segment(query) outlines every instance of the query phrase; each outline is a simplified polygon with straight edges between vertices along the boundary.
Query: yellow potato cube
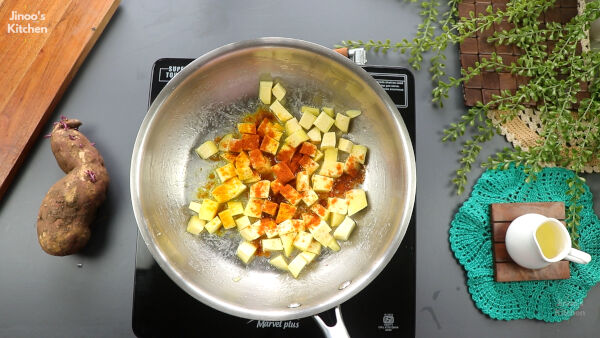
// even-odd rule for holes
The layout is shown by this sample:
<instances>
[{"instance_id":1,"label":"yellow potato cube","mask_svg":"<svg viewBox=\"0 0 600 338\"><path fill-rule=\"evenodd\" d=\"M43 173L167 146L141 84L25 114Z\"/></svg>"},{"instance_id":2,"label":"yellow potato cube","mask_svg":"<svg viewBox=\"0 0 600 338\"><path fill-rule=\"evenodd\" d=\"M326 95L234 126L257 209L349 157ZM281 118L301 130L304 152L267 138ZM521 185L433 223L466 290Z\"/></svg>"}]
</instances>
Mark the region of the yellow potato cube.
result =
<instances>
[{"instance_id":1,"label":"yellow potato cube","mask_svg":"<svg viewBox=\"0 0 600 338\"><path fill-rule=\"evenodd\" d=\"M237 156L235 153L225 152L220 155L223 159L230 163L234 163Z\"/></svg>"},{"instance_id":2,"label":"yellow potato cube","mask_svg":"<svg viewBox=\"0 0 600 338\"><path fill-rule=\"evenodd\" d=\"M349 155L344 164L344 173L346 173L354 177L361 169L361 164L357 158L351 155Z\"/></svg>"},{"instance_id":3,"label":"yellow potato cube","mask_svg":"<svg viewBox=\"0 0 600 338\"><path fill-rule=\"evenodd\" d=\"M336 115L335 122L335 126L341 131L345 133L347 133L349 129L350 118L349 117L339 113Z\"/></svg>"},{"instance_id":4,"label":"yellow potato cube","mask_svg":"<svg viewBox=\"0 0 600 338\"><path fill-rule=\"evenodd\" d=\"M293 117L283 105L278 101L275 101L271 104L270 109L276 116L280 121L285 122L292 118L294 118Z\"/></svg>"},{"instance_id":5,"label":"yellow potato cube","mask_svg":"<svg viewBox=\"0 0 600 338\"><path fill-rule=\"evenodd\" d=\"M244 211L244 215L251 217L258 218L260 218L262 213L262 209L263 201L262 199L253 198L249 198Z\"/></svg>"},{"instance_id":6,"label":"yellow potato cube","mask_svg":"<svg viewBox=\"0 0 600 338\"><path fill-rule=\"evenodd\" d=\"M338 243L336 239L332 237L329 243L328 243L327 247L333 251L339 251L340 249L339 243Z\"/></svg>"},{"instance_id":7,"label":"yellow potato cube","mask_svg":"<svg viewBox=\"0 0 600 338\"><path fill-rule=\"evenodd\" d=\"M212 220L205 224L205 227L208 232L212 234L213 233L215 232L221 227L222 223L219 217L214 217Z\"/></svg>"},{"instance_id":8,"label":"yellow potato cube","mask_svg":"<svg viewBox=\"0 0 600 338\"><path fill-rule=\"evenodd\" d=\"M288 265L285 259L282 255L279 255L269 260L269 263L279 269L284 271L288 271Z\"/></svg>"},{"instance_id":9,"label":"yellow potato cube","mask_svg":"<svg viewBox=\"0 0 600 338\"><path fill-rule=\"evenodd\" d=\"M231 212L232 216L236 216L242 214L244 209L242 203L238 201L229 201L231 202L227 202L227 208L232 211Z\"/></svg>"},{"instance_id":10,"label":"yellow potato cube","mask_svg":"<svg viewBox=\"0 0 600 338\"><path fill-rule=\"evenodd\" d=\"M266 251L282 251L283 247L281 239L277 238L273 238L271 239L264 239L261 241L263 250Z\"/></svg>"},{"instance_id":11,"label":"yellow potato cube","mask_svg":"<svg viewBox=\"0 0 600 338\"><path fill-rule=\"evenodd\" d=\"M244 241L239 244L239 245L237 249L237 256L246 264L247 264L251 261L254 256L257 249L257 246L251 243Z\"/></svg>"},{"instance_id":12,"label":"yellow potato cube","mask_svg":"<svg viewBox=\"0 0 600 338\"><path fill-rule=\"evenodd\" d=\"M302 192L302 200L306 205L310 207L312 205L317 201L318 201L319 197L314 190L310 189L309 190Z\"/></svg>"},{"instance_id":13,"label":"yellow potato cube","mask_svg":"<svg viewBox=\"0 0 600 338\"><path fill-rule=\"evenodd\" d=\"M321 142L322 139L320 130L316 127L313 127L307 134L308 137L311 142Z\"/></svg>"},{"instance_id":14,"label":"yellow potato cube","mask_svg":"<svg viewBox=\"0 0 600 338\"><path fill-rule=\"evenodd\" d=\"M346 217L342 223L335 230L333 235L335 239L342 240L347 240L354 229L356 224L351 218L347 217Z\"/></svg>"},{"instance_id":15,"label":"yellow potato cube","mask_svg":"<svg viewBox=\"0 0 600 338\"><path fill-rule=\"evenodd\" d=\"M228 163L228 164L222 167L216 169L217 174L221 182L225 182L229 179L237 176L236 168L235 167L232 163Z\"/></svg>"},{"instance_id":16,"label":"yellow potato cube","mask_svg":"<svg viewBox=\"0 0 600 338\"><path fill-rule=\"evenodd\" d=\"M204 230L204 227L206 223L206 221L202 220L199 219L197 215L194 215L189 219L186 231L194 235L197 235Z\"/></svg>"},{"instance_id":17,"label":"yellow potato cube","mask_svg":"<svg viewBox=\"0 0 600 338\"><path fill-rule=\"evenodd\" d=\"M202 220L211 221L216 215L219 207L219 203L216 202L209 199L204 199L199 210L198 211L198 217Z\"/></svg>"},{"instance_id":18,"label":"yellow potato cube","mask_svg":"<svg viewBox=\"0 0 600 338\"><path fill-rule=\"evenodd\" d=\"M305 224L303 220L301 219L292 219L291 221L293 228L297 231L305 231Z\"/></svg>"},{"instance_id":19,"label":"yellow potato cube","mask_svg":"<svg viewBox=\"0 0 600 338\"><path fill-rule=\"evenodd\" d=\"M249 167L251 166L251 162L247 154L243 151L239 153L235 160L234 164L236 168Z\"/></svg>"},{"instance_id":20,"label":"yellow potato cube","mask_svg":"<svg viewBox=\"0 0 600 338\"><path fill-rule=\"evenodd\" d=\"M333 197L335 198L328 198L328 211L344 215L347 213L347 209L348 205L346 200L341 198Z\"/></svg>"},{"instance_id":21,"label":"yellow potato cube","mask_svg":"<svg viewBox=\"0 0 600 338\"><path fill-rule=\"evenodd\" d=\"M229 150L229 143L233 138L233 134L227 134L223 136L219 142L218 146L218 150L224 152L230 151Z\"/></svg>"},{"instance_id":22,"label":"yellow potato cube","mask_svg":"<svg viewBox=\"0 0 600 338\"><path fill-rule=\"evenodd\" d=\"M322 159L323 157L324 159L324 153L319 150L317 150L315 155L313 159L314 161L318 161Z\"/></svg>"},{"instance_id":23,"label":"yellow potato cube","mask_svg":"<svg viewBox=\"0 0 600 338\"><path fill-rule=\"evenodd\" d=\"M322 107L322 112L324 112L329 116L333 118L334 116L334 108L330 107Z\"/></svg>"},{"instance_id":24,"label":"yellow potato cube","mask_svg":"<svg viewBox=\"0 0 600 338\"><path fill-rule=\"evenodd\" d=\"M309 230L311 233L314 239L320 243L326 246L329 242L331 237L330 233L331 229L328 224L324 221L322 220L320 224L317 226L310 229ZM307 250L302 250L305 251Z\"/></svg>"},{"instance_id":25,"label":"yellow potato cube","mask_svg":"<svg viewBox=\"0 0 600 338\"><path fill-rule=\"evenodd\" d=\"M250 184L255 183L261 180L261 178L260 174L256 171L252 170L252 176L244 180L243 181L244 184Z\"/></svg>"},{"instance_id":26,"label":"yellow potato cube","mask_svg":"<svg viewBox=\"0 0 600 338\"><path fill-rule=\"evenodd\" d=\"M259 227L252 225L251 225L239 231L240 234L243 239L250 242L260 237L261 235L259 229Z\"/></svg>"},{"instance_id":27,"label":"yellow potato cube","mask_svg":"<svg viewBox=\"0 0 600 338\"><path fill-rule=\"evenodd\" d=\"M329 177L324 176L315 174L312 178L313 190L316 192L326 192L330 191L333 187L334 181L334 179Z\"/></svg>"},{"instance_id":28,"label":"yellow potato cube","mask_svg":"<svg viewBox=\"0 0 600 338\"><path fill-rule=\"evenodd\" d=\"M288 265L288 269L292 275L296 278L297 278L300 273L307 264L308 264L305 258L304 258L299 255L297 255Z\"/></svg>"},{"instance_id":29,"label":"yellow potato cube","mask_svg":"<svg viewBox=\"0 0 600 338\"><path fill-rule=\"evenodd\" d=\"M292 134L291 134L285 139L285 143L294 148L298 147L300 145L304 142L310 139L304 130L300 129L301 130L298 130Z\"/></svg>"},{"instance_id":30,"label":"yellow potato cube","mask_svg":"<svg viewBox=\"0 0 600 338\"><path fill-rule=\"evenodd\" d=\"M319 115L320 112L318 108L307 106L302 106L301 108L301 112L303 113L307 113L307 112L311 114L316 116Z\"/></svg>"},{"instance_id":31,"label":"yellow potato cube","mask_svg":"<svg viewBox=\"0 0 600 338\"><path fill-rule=\"evenodd\" d=\"M320 175L329 177L333 178L337 178L341 176L343 174L344 170L344 163L340 162L324 162L319 172Z\"/></svg>"},{"instance_id":32,"label":"yellow potato cube","mask_svg":"<svg viewBox=\"0 0 600 338\"><path fill-rule=\"evenodd\" d=\"M310 207L311 211L318 215L322 220L327 221L327 220L329 216L330 212L320 204L317 203Z\"/></svg>"},{"instance_id":33,"label":"yellow potato cube","mask_svg":"<svg viewBox=\"0 0 600 338\"><path fill-rule=\"evenodd\" d=\"M367 149L368 149L366 146L362 145L354 145L350 154L352 156L356 158L359 163L364 164L366 159Z\"/></svg>"},{"instance_id":34,"label":"yellow potato cube","mask_svg":"<svg viewBox=\"0 0 600 338\"><path fill-rule=\"evenodd\" d=\"M307 252L312 253L316 255L319 255L321 251L322 246L319 242L315 241L312 241L310 245L308 247L306 251Z\"/></svg>"},{"instance_id":35,"label":"yellow potato cube","mask_svg":"<svg viewBox=\"0 0 600 338\"><path fill-rule=\"evenodd\" d=\"M286 95L286 91L284 87L279 83L277 83L272 89L273 96L275 96L277 100L281 101L285 96Z\"/></svg>"},{"instance_id":36,"label":"yellow potato cube","mask_svg":"<svg viewBox=\"0 0 600 338\"><path fill-rule=\"evenodd\" d=\"M289 219L282 222L277 225L277 229L278 233L280 236L284 234L290 233L295 231L294 227L293 227L291 219Z\"/></svg>"},{"instance_id":37,"label":"yellow potato cube","mask_svg":"<svg viewBox=\"0 0 600 338\"><path fill-rule=\"evenodd\" d=\"M347 217L343 214L334 212L331 212L331 215L330 224L332 228L336 227L340 224L341 224L345 217Z\"/></svg>"},{"instance_id":38,"label":"yellow potato cube","mask_svg":"<svg viewBox=\"0 0 600 338\"><path fill-rule=\"evenodd\" d=\"M292 232L288 233L279 235L282 242L284 253L286 257L290 257L294 247L293 248L293 243L297 234L296 232Z\"/></svg>"},{"instance_id":39,"label":"yellow potato cube","mask_svg":"<svg viewBox=\"0 0 600 338\"><path fill-rule=\"evenodd\" d=\"M250 188L250 192L249 197L252 198L258 198L265 199L269 197L270 185L270 181L266 180L262 180L253 184Z\"/></svg>"},{"instance_id":40,"label":"yellow potato cube","mask_svg":"<svg viewBox=\"0 0 600 338\"><path fill-rule=\"evenodd\" d=\"M350 141L346 139L340 137L338 145L338 149L342 151L347 153L351 153L353 145L354 144Z\"/></svg>"},{"instance_id":41,"label":"yellow potato cube","mask_svg":"<svg viewBox=\"0 0 600 338\"><path fill-rule=\"evenodd\" d=\"M312 126L315 120L316 120L316 116L309 112L304 112L299 122L299 125L303 128L307 130L309 130Z\"/></svg>"},{"instance_id":42,"label":"yellow potato cube","mask_svg":"<svg viewBox=\"0 0 600 338\"><path fill-rule=\"evenodd\" d=\"M273 81L260 81L259 84L259 97L263 104L270 104L271 102L271 89L273 85Z\"/></svg>"},{"instance_id":43,"label":"yellow potato cube","mask_svg":"<svg viewBox=\"0 0 600 338\"><path fill-rule=\"evenodd\" d=\"M252 180L255 179L255 174L250 167L239 167L241 168L236 168L236 173L239 179L245 182L250 181L246 183L252 183Z\"/></svg>"},{"instance_id":44,"label":"yellow potato cube","mask_svg":"<svg viewBox=\"0 0 600 338\"><path fill-rule=\"evenodd\" d=\"M233 217L232 213L230 209L227 209L222 211L218 214L221 221L225 229L229 229L235 227L236 223Z\"/></svg>"},{"instance_id":45,"label":"yellow potato cube","mask_svg":"<svg viewBox=\"0 0 600 338\"><path fill-rule=\"evenodd\" d=\"M311 252L307 251L303 252L302 252L297 256L299 256L304 259L307 263L308 264L312 262L317 255Z\"/></svg>"},{"instance_id":46,"label":"yellow potato cube","mask_svg":"<svg viewBox=\"0 0 600 338\"><path fill-rule=\"evenodd\" d=\"M293 246L301 251L306 251L306 250L310 244L314 236L310 233L302 231L297 234L294 240L293 245Z\"/></svg>"},{"instance_id":47,"label":"yellow potato cube","mask_svg":"<svg viewBox=\"0 0 600 338\"><path fill-rule=\"evenodd\" d=\"M297 131L302 129L297 119L295 118L291 118L293 119L289 119L285 124L286 133L289 135L290 135L296 132Z\"/></svg>"},{"instance_id":48,"label":"yellow potato cube","mask_svg":"<svg viewBox=\"0 0 600 338\"><path fill-rule=\"evenodd\" d=\"M333 163L337 162L338 154L338 149L336 148L328 148L324 150L324 164L329 163Z\"/></svg>"},{"instance_id":49,"label":"yellow potato cube","mask_svg":"<svg viewBox=\"0 0 600 338\"><path fill-rule=\"evenodd\" d=\"M354 189L347 191L345 196L348 203L348 216L351 216L368 206L366 195L365 191L361 189Z\"/></svg>"},{"instance_id":50,"label":"yellow potato cube","mask_svg":"<svg viewBox=\"0 0 600 338\"><path fill-rule=\"evenodd\" d=\"M217 145L212 141L207 141L195 149L195 152L203 159L207 159L215 154L219 152Z\"/></svg>"},{"instance_id":51,"label":"yellow potato cube","mask_svg":"<svg viewBox=\"0 0 600 338\"><path fill-rule=\"evenodd\" d=\"M296 189L298 192L302 192L310 190L310 184L309 173L306 171L301 171L297 173L296 180Z\"/></svg>"},{"instance_id":52,"label":"yellow potato cube","mask_svg":"<svg viewBox=\"0 0 600 338\"><path fill-rule=\"evenodd\" d=\"M188 207L191 210L197 213L199 213L201 209L201 204L197 202L193 201L191 201Z\"/></svg>"},{"instance_id":53,"label":"yellow potato cube","mask_svg":"<svg viewBox=\"0 0 600 338\"><path fill-rule=\"evenodd\" d=\"M335 121L334 119L324 112L322 112L313 123L320 131L324 133L328 132Z\"/></svg>"},{"instance_id":54,"label":"yellow potato cube","mask_svg":"<svg viewBox=\"0 0 600 338\"><path fill-rule=\"evenodd\" d=\"M256 125L253 123L238 123L237 125L238 131L242 134L256 134Z\"/></svg>"},{"instance_id":55,"label":"yellow potato cube","mask_svg":"<svg viewBox=\"0 0 600 338\"><path fill-rule=\"evenodd\" d=\"M251 222L247 215L246 217L244 214L244 216L240 217L235 220L237 227L238 230L240 231L250 226L251 224Z\"/></svg>"},{"instance_id":56,"label":"yellow potato cube","mask_svg":"<svg viewBox=\"0 0 600 338\"><path fill-rule=\"evenodd\" d=\"M322 150L329 148L335 148L336 146L336 136L334 132L327 132L323 135L320 147L321 151Z\"/></svg>"},{"instance_id":57,"label":"yellow potato cube","mask_svg":"<svg viewBox=\"0 0 600 338\"><path fill-rule=\"evenodd\" d=\"M361 111L359 110L347 110L345 113L348 117L353 118L357 117L357 116L361 115Z\"/></svg>"},{"instance_id":58,"label":"yellow potato cube","mask_svg":"<svg viewBox=\"0 0 600 338\"><path fill-rule=\"evenodd\" d=\"M222 203L226 202L240 195L247 187L241 182L239 178L231 178L222 184L216 187L211 193L217 202Z\"/></svg>"}]
</instances>

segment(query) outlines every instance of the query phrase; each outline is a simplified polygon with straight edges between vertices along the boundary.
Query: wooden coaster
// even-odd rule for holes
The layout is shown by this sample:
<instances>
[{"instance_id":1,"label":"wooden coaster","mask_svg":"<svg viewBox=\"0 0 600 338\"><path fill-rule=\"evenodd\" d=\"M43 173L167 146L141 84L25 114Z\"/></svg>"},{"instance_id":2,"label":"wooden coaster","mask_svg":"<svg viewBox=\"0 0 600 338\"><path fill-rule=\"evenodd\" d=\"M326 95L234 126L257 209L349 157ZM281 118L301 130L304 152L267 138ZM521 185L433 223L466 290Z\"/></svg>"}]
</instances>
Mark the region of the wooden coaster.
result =
<instances>
[{"instance_id":1,"label":"wooden coaster","mask_svg":"<svg viewBox=\"0 0 600 338\"><path fill-rule=\"evenodd\" d=\"M569 262L565 261L561 261L551 264L545 268L534 270L522 267L513 262L506 249L505 242L505 237L507 229L510 224L515 218L528 213L537 213L560 220L564 225L565 213L565 207L563 202L536 202L534 203L505 203L491 204L490 211L490 221L492 228L492 233L495 280L499 282L540 280L549 280L566 279L570 278L570 269Z\"/></svg>"}]
</instances>

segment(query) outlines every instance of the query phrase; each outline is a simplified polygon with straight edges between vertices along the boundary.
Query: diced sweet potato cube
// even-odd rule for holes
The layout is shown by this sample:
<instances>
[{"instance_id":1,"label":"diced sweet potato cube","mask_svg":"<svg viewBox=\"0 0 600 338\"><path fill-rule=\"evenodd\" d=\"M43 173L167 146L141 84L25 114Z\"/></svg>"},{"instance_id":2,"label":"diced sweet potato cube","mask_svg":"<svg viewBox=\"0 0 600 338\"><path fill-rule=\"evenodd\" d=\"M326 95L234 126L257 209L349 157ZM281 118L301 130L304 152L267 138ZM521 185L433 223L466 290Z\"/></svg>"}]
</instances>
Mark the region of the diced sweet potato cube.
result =
<instances>
[{"instance_id":1,"label":"diced sweet potato cube","mask_svg":"<svg viewBox=\"0 0 600 338\"><path fill-rule=\"evenodd\" d=\"M266 234L268 238L272 238L276 236L278 233L278 228L277 223L272 219L267 217L260 219L261 230Z\"/></svg>"},{"instance_id":2,"label":"diced sweet potato cube","mask_svg":"<svg viewBox=\"0 0 600 338\"><path fill-rule=\"evenodd\" d=\"M284 186L285 185L278 180L275 180L271 182L271 190L275 196L276 195L279 194L280 191Z\"/></svg>"},{"instance_id":3,"label":"diced sweet potato cube","mask_svg":"<svg viewBox=\"0 0 600 338\"><path fill-rule=\"evenodd\" d=\"M257 129L257 134L261 136L265 136L267 131L272 123L266 118L264 118L259 125Z\"/></svg>"},{"instance_id":4,"label":"diced sweet potato cube","mask_svg":"<svg viewBox=\"0 0 600 338\"><path fill-rule=\"evenodd\" d=\"M226 152L221 154L221 157L227 161L227 162L234 163L237 156L237 154L229 152Z\"/></svg>"},{"instance_id":5,"label":"diced sweet potato cube","mask_svg":"<svg viewBox=\"0 0 600 338\"><path fill-rule=\"evenodd\" d=\"M256 127L254 123L238 123L237 128L238 126L238 131L243 134L256 134Z\"/></svg>"},{"instance_id":6,"label":"diced sweet potato cube","mask_svg":"<svg viewBox=\"0 0 600 338\"><path fill-rule=\"evenodd\" d=\"M300 167L300 166L299 162L304 155L299 153L294 154L294 155L289 163L289 167L292 172L293 173L297 173Z\"/></svg>"},{"instance_id":7,"label":"diced sweet potato cube","mask_svg":"<svg viewBox=\"0 0 600 338\"><path fill-rule=\"evenodd\" d=\"M242 137L242 149L247 151L255 149L259 149L260 143L260 137L259 135L251 134L243 134Z\"/></svg>"},{"instance_id":8,"label":"diced sweet potato cube","mask_svg":"<svg viewBox=\"0 0 600 338\"><path fill-rule=\"evenodd\" d=\"M282 183L286 183L293 179L294 179L294 175L288 166L284 162L280 162L272 167L273 172L275 175L278 181Z\"/></svg>"},{"instance_id":9,"label":"diced sweet potato cube","mask_svg":"<svg viewBox=\"0 0 600 338\"><path fill-rule=\"evenodd\" d=\"M251 162L248 156L245 152L242 151L236 158L234 164L236 168L250 167Z\"/></svg>"},{"instance_id":10,"label":"diced sweet potato cube","mask_svg":"<svg viewBox=\"0 0 600 338\"><path fill-rule=\"evenodd\" d=\"M250 188L250 193L249 197L252 198L260 198L264 199L269 197L270 183L268 180L262 180L253 184Z\"/></svg>"},{"instance_id":11,"label":"diced sweet potato cube","mask_svg":"<svg viewBox=\"0 0 600 338\"><path fill-rule=\"evenodd\" d=\"M314 173L319 167L318 163L308 156L304 155L298 162L302 168L310 174Z\"/></svg>"},{"instance_id":12,"label":"diced sweet potato cube","mask_svg":"<svg viewBox=\"0 0 600 338\"><path fill-rule=\"evenodd\" d=\"M292 187L292 186L288 184L281 188L280 192L285 199L293 205L297 205L298 203L302 198L301 194Z\"/></svg>"},{"instance_id":13,"label":"diced sweet potato cube","mask_svg":"<svg viewBox=\"0 0 600 338\"><path fill-rule=\"evenodd\" d=\"M289 162L292 158L295 152L296 148L294 148L286 144L279 149L279 151L276 156L276 160L280 162Z\"/></svg>"},{"instance_id":14,"label":"diced sweet potato cube","mask_svg":"<svg viewBox=\"0 0 600 338\"><path fill-rule=\"evenodd\" d=\"M249 155L250 163L252 167L253 168L260 171L268 167L269 167L269 161L263 156L262 152L258 149L253 149L255 150L250 151L248 155Z\"/></svg>"},{"instance_id":15,"label":"diced sweet potato cube","mask_svg":"<svg viewBox=\"0 0 600 338\"><path fill-rule=\"evenodd\" d=\"M277 151L279 146L279 142L272 138L267 136L265 136L260 146L260 150L273 155L277 154Z\"/></svg>"},{"instance_id":16,"label":"diced sweet potato cube","mask_svg":"<svg viewBox=\"0 0 600 338\"><path fill-rule=\"evenodd\" d=\"M301 147L299 153L313 157L316 155L318 148L317 150L317 146L309 142L304 142Z\"/></svg>"},{"instance_id":17,"label":"diced sweet potato cube","mask_svg":"<svg viewBox=\"0 0 600 338\"><path fill-rule=\"evenodd\" d=\"M277 212L278 204L274 202L267 200L265 200L263 204L262 212L268 214L272 216L275 216L276 212Z\"/></svg>"},{"instance_id":18,"label":"diced sweet potato cube","mask_svg":"<svg viewBox=\"0 0 600 338\"><path fill-rule=\"evenodd\" d=\"M306 227L309 229L311 229L319 225L321 221L320 217L314 213L310 212L311 213L304 213L302 214L302 218Z\"/></svg>"},{"instance_id":19,"label":"diced sweet potato cube","mask_svg":"<svg viewBox=\"0 0 600 338\"><path fill-rule=\"evenodd\" d=\"M310 184L309 173L306 171L299 171L296 177L296 190L300 192L307 191L310 189Z\"/></svg>"},{"instance_id":20,"label":"diced sweet potato cube","mask_svg":"<svg viewBox=\"0 0 600 338\"><path fill-rule=\"evenodd\" d=\"M263 201L262 199L252 198L250 198L247 203L244 213L247 216L256 218L260 218L262 213L262 209Z\"/></svg>"},{"instance_id":21,"label":"diced sweet potato cube","mask_svg":"<svg viewBox=\"0 0 600 338\"><path fill-rule=\"evenodd\" d=\"M231 152L240 152L243 150L243 146L244 142L240 139L232 139L229 141L228 150Z\"/></svg>"},{"instance_id":22,"label":"diced sweet potato cube","mask_svg":"<svg viewBox=\"0 0 600 338\"><path fill-rule=\"evenodd\" d=\"M280 223L293 217L295 213L297 208L295 206L285 203L281 203L279 206L279 211L277 215L277 217L275 221L276 223Z\"/></svg>"}]
</instances>

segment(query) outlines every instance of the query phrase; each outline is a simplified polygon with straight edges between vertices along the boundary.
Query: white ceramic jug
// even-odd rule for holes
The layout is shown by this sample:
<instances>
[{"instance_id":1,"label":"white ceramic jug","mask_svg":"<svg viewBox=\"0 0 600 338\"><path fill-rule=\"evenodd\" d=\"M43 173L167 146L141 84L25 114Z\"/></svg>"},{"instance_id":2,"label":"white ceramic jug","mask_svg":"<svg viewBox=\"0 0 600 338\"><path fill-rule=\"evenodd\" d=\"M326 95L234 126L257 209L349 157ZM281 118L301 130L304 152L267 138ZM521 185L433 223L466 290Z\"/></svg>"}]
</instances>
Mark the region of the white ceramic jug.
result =
<instances>
[{"instance_id":1,"label":"white ceramic jug","mask_svg":"<svg viewBox=\"0 0 600 338\"><path fill-rule=\"evenodd\" d=\"M540 269L546 267L551 263L566 260L577 263L586 264L591 261L591 256L585 252L572 248L570 235L564 225L559 221L553 218L549 218L539 214L530 213L518 217L512 221L507 230L505 240L507 251L514 262L524 267L531 269Z\"/></svg>"}]
</instances>

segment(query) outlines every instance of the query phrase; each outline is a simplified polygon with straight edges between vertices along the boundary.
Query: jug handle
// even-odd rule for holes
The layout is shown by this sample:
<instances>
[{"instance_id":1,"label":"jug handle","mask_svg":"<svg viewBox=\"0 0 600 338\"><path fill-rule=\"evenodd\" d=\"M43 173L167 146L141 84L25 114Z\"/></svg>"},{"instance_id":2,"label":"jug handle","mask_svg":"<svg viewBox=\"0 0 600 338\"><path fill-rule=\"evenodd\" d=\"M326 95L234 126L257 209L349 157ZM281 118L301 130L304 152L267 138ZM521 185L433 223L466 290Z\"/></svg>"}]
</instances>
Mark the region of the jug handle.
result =
<instances>
[{"instance_id":1,"label":"jug handle","mask_svg":"<svg viewBox=\"0 0 600 338\"><path fill-rule=\"evenodd\" d=\"M567 260L573 262L582 264L586 264L590 262L591 261L591 257L588 253L572 248L571 249L565 258L565 260Z\"/></svg>"}]
</instances>

